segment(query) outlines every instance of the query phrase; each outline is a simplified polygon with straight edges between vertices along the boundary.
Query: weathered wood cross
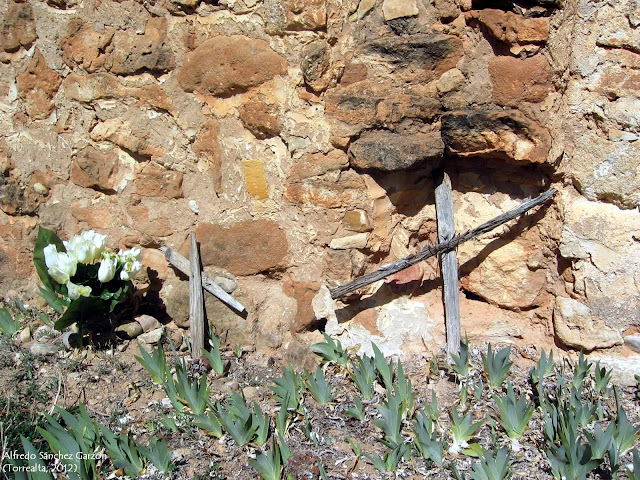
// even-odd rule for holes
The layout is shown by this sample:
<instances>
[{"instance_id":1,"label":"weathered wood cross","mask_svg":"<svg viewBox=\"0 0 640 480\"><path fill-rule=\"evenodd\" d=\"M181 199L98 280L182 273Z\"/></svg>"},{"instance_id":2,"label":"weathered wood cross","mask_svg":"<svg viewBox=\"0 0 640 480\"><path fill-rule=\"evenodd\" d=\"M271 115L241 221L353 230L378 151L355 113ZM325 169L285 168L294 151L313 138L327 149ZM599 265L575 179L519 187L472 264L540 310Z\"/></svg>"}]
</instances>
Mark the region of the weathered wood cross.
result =
<instances>
[{"instance_id":1,"label":"weathered wood cross","mask_svg":"<svg viewBox=\"0 0 640 480\"><path fill-rule=\"evenodd\" d=\"M443 172L437 172L435 193L438 230L438 244L424 246L420 252L408 256L393 263L384 265L376 270L354 279L330 290L331 298L337 299L347 294L407 268L426 259L437 255L441 256L441 267L444 283L444 297L447 340L447 353L458 353L460 342L460 328L458 286L458 268L455 248L459 245L491 230L523 214L529 210L548 201L557 191L554 187L549 189L535 198L525 199L519 206L459 235L455 235L450 178Z\"/></svg>"}]
</instances>

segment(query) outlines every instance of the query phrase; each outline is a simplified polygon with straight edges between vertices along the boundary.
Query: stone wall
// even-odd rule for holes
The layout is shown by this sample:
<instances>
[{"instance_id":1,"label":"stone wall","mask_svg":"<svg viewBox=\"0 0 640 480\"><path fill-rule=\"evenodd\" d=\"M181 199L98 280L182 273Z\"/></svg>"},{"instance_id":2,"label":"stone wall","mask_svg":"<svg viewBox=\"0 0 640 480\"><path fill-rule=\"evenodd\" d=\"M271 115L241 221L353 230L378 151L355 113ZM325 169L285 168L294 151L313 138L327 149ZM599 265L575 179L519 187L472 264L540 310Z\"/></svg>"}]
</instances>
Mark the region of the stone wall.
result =
<instances>
[{"instance_id":1,"label":"stone wall","mask_svg":"<svg viewBox=\"0 0 640 480\"><path fill-rule=\"evenodd\" d=\"M632 353L623 344L623 337L635 338L640 324L640 178L638 133L640 129L640 18L636 1L543 0L501 1L465 0L12 0L0 4L0 238L0 287L5 295L32 295L36 284L30 258L38 224L56 230L63 238L89 228L108 234L113 247L143 245L148 279L169 316L183 326L187 319L187 283L166 265L157 247L164 245L186 252L188 232L196 231L206 269L249 308L245 319L209 298L208 318L232 342L293 352L316 338L319 327L340 336L347 345L377 340L388 352L436 350L445 342L440 283L436 260L425 262L367 289L346 305L329 305L323 285L332 286L413 252L437 238L432 173L442 167L452 179L457 230L469 229L553 185L560 190L552 204L459 249L463 330L473 339Z\"/></svg>"}]
</instances>

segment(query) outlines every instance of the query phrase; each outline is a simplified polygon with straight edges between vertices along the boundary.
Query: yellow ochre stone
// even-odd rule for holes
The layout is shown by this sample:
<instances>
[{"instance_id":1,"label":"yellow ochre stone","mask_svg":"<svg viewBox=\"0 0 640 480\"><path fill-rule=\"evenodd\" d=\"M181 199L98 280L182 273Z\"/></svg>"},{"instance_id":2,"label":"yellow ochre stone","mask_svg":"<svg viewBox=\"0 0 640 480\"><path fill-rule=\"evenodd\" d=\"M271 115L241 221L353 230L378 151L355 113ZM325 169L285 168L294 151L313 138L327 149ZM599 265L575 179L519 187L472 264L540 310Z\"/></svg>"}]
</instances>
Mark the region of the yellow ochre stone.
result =
<instances>
[{"instance_id":1,"label":"yellow ochre stone","mask_svg":"<svg viewBox=\"0 0 640 480\"><path fill-rule=\"evenodd\" d=\"M252 160L246 160L242 162L245 176L245 182L249 195L256 197L261 200L268 198L268 186L266 181L264 163L260 161Z\"/></svg>"}]
</instances>

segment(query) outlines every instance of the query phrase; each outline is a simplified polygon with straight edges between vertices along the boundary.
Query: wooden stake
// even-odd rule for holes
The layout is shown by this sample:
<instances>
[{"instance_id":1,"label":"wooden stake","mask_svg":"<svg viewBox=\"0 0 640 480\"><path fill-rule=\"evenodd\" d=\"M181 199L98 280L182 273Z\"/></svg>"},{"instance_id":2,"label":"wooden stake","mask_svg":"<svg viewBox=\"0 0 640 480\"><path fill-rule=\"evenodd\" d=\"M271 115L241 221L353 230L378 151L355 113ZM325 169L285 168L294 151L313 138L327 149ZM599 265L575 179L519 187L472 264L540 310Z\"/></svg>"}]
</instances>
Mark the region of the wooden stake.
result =
<instances>
[{"instance_id":1,"label":"wooden stake","mask_svg":"<svg viewBox=\"0 0 640 480\"><path fill-rule=\"evenodd\" d=\"M373 283L381 279L405 269L419 262L443 252L451 250L463 243L491 230L511 220L533 208L546 202L557 192L556 188L551 188L534 199L529 198L525 200L516 208L504 213L477 227L455 236L449 241L435 245L427 245L419 252L393 263L384 265L377 270L356 278L340 286L330 289L331 298L336 299L360 288Z\"/></svg>"},{"instance_id":2,"label":"wooden stake","mask_svg":"<svg viewBox=\"0 0 640 480\"><path fill-rule=\"evenodd\" d=\"M215 296L220 300L241 313L241 312L245 311L245 307L233 297L216 284L215 284L213 280L204 274L201 274L203 288ZM167 261L185 275L190 276L190 266L188 260L178 253L167 247L160 247L160 251L164 254Z\"/></svg>"},{"instance_id":3,"label":"wooden stake","mask_svg":"<svg viewBox=\"0 0 640 480\"><path fill-rule=\"evenodd\" d=\"M449 250L440 254L440 262L443 280L443 295L445 315L447 347L447 353L459 354L460 338L460 313L458 279L458 267L456 250ZM450 177L442 170L434 172L436 213L437 217L438 243L449 242L455 235L455 225Z\"/></svg>"},{"instance_id":4,"label":"wooden stake","mask_svg":"<svg viewBox=\"0 0 640 480\"><path fill-rule=\"evenodd\" d=\"M201 358L205 343L204 344L205 321L200 259L195 233L190 233L190 279L189 283L190 289L190 305L189 312L192 353L194 359Z\"/></svg>"}]
</instances>

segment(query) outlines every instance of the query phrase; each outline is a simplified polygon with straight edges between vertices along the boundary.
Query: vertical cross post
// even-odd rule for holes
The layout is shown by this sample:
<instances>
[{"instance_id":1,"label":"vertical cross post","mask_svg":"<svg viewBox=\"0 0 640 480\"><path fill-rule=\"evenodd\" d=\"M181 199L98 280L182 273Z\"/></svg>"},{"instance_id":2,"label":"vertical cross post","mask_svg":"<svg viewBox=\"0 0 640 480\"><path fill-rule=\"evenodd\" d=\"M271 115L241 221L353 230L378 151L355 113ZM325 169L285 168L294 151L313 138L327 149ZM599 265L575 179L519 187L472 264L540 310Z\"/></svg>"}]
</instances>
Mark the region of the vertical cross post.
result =
<instances>
[{"instance_id":1,"label":"vertical cross post","mask_svg":"<svg viewBox=\"0 0 640 480\"><path fill-rule=\"evenodd\" d=\"M199 358L203 355L205 324L202 283L200 259L195 233L190 233L190 275L189 279L190 297L189 309L190 329L190 334L193 360Z\"/></svg>"},{"instance_id":2,"label":"vertical cross post","mask_svg":"<svg viewBox=\"0 0 640 480\"><path fill-rule=\"evenodd\" d=\"M447 353L459 354L460 338L460 316L457 254L454 249L440 254L440 263L444 285L443 290L443 295L446 327ZM455 227L451 186L450 178L444 171L438 170L434 172L436 213L437 219L438 243L450 241L455 235Z\"/></svg>"}]
</instances>

